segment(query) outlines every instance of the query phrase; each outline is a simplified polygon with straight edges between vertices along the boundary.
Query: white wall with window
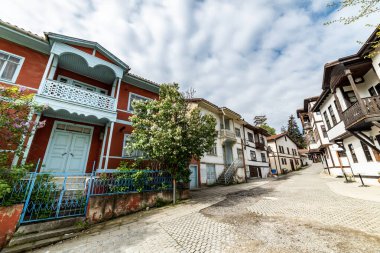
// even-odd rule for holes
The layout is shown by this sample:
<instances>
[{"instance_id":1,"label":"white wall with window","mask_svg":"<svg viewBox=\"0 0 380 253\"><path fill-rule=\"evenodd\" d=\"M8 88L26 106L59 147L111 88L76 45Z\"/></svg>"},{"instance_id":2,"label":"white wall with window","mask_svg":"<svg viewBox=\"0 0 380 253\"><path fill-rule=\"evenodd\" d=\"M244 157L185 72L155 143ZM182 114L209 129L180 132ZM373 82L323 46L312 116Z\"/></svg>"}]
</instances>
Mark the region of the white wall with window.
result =
<instances>
[{"instance_id":1,"label":"white wall with window","mask_svg":"<svg viewBox=\"0 0 380 253\"><path fill-rule=\"evenodd\" d=\"M138 94L133 93L129 93L128 106L127 111L132 112L133 112L133 101L146 101L151 100L151 98L145 97Z\"/></svg>"},{"instance_id":2,"label":"white wall with window","mask_svg":"<svg viewBox=\"0 0 380 253\"><path fill-rule=\"evenodd\" d=\"M25 58L5 51L0 50L0 81L14 83L16 82L18 75L20 71Z\"/></svg>"}]
</instances>

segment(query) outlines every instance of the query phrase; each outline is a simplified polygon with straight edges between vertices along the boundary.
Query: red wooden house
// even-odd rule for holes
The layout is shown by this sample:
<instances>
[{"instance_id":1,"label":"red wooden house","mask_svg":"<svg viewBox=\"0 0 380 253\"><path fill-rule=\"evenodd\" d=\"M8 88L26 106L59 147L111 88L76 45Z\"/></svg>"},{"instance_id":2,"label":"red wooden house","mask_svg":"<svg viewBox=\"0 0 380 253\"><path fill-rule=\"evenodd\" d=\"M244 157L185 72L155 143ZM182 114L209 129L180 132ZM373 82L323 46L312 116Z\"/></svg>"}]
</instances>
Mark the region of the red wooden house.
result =
<instances>
[{"instance_id":1,"label":"red wooden house","mask_svg":"<svg viewBox=\"0 0 380 253\"><path fill-rule=\"evenodd\" d=\"M31 162L35 163L40 159L42 166L40 171L78 173L91 172L93 168L98 169L115 169L123 159L127 159L133 155L123 149L132 130L131 123L129 119L133 112L132 101L138 99L158 99L159 85L153 82L129 73L130 67L117 57L96 42L75 38L53 33L45 33L45 37L41 37L4 22L0 21L0 86L17 86L26 88L35 93L35 102L47 105L46 109L40 114L32 115L34 122L46 121L46 126L36 130L35 134L24 140L25 151L23 157L13 157L13 164Z\"/></svg>"}]
</instances>

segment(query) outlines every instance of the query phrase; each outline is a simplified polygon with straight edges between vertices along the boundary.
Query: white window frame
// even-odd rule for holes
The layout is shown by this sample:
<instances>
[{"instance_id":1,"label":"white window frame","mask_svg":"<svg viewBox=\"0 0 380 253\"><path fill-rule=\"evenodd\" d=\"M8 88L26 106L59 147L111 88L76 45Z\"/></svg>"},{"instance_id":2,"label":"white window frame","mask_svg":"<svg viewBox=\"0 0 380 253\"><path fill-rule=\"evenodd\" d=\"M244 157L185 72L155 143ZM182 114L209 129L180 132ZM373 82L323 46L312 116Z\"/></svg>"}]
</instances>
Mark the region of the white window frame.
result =
<instances>
[{"instance_id":1,"label":"white window frame","mask_svg":"<svg viewBox=\"0 0 380 253\"><path fill-rule=\"evenodd\" d=\"M213 156L217 156L217 143L214 143L210 150L207 152L207 155Z\"/></svg>"},{"instance_id":2,"label":"white window frame","mask_svg":"<svg viewBox=\"0 0 380 253\"><path fill-rule=\"evenodd\" d=\"M147 97L134 93L130 92L129 95L128 100L128 104L127 111L131 113L133 113L133 110L130 110L131 102L131 96L134 95L141 98L148 100L152 100L152 98Z\"/></svg>"},{"instance_id":3,"label":"white window frame","mask_svg":"<svg viewBox=\"0 0 380 253\"><path fill-rule=\"evenodd\" d=\"M143 158L145 157L143 153L143 152L139 151L141 150L135 150L131 152L133 153L129 155L127 155L127 150L125 148L126 144L126 140L129 139L131 134L126 134L128 133L124 134L123 144L122 149L122 158L130 159ZM132 154L136 151L137 155ZM139 152L141 152L141 156L139 156Z\"/></svg>"},{"instance_id":4,"label":"white window frame","mask_svg":"<svg viewBox=\"0 0 380 253\"><path fill-rule=\"evenodd\" d=\"M1 53L8 54L8 55L13 57L21 59L12 78L12 80L10 80L2 79L1 76L5 67L8 64L4 64L0 70L0 81L8 83L15 83L19 74L25 59L25 57L20 56L6 51L0 50Z\"/></svg>"},{"instance_id":5,"label":"white window frame","mask_svg":"<svg viewBox=\"0 0 380 253\"><path fill-rule=\"evenodd\" d=\"M66 84L74 86L73 82L75 81L81 85L86 86L93 88L95 88L95 92L105 95L108 95L108 90L101 88L98 87L87 83L82 82L72 78L66 76L60 75L58 75L57 80L58 81L60 82L62 78L64 78L68 80L68 82ZM99 91L103 91L105 92L104 94Z\"/></svg>"}]
</instances>

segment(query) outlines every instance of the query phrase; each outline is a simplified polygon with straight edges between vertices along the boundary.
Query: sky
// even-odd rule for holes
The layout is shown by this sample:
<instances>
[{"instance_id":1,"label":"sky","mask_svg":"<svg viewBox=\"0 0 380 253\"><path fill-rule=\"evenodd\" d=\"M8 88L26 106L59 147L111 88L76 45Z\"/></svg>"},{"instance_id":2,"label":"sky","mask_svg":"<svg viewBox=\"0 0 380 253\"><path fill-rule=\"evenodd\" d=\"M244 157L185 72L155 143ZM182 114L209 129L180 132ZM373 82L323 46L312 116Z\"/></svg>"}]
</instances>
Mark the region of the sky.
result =
<instances>
[{"instance_id":1,"label":"sky","mask_svg":"<svg viewBox=\"0 0 380 253\"><path fill-rule=\"evenodd\" d=\"M267 115L268 124L280 131L281 126L286 125L289 114L296 114L296 109L302 107L304 98L321 94L323 67L326 63L357 52L360 47L359 41L365 41L374 29L364 25L368 23L375 24L380 16L373 16L348 26L343 24L323 25L326 21L355 12L353 8L341 14L326 6L329 0L256 0L252 1L240 0L157 1L131 0L64 0L14 0L3 2L0 11L0 19L42 36L44 32L53 32L97 42L121 59L131 67L131 72L159 83L179 83L182 90L195 89L195 97L202 97L220 106L225 106L239 113L247 121L252 123L255 115Z\"/></svg>"}]
</instances>

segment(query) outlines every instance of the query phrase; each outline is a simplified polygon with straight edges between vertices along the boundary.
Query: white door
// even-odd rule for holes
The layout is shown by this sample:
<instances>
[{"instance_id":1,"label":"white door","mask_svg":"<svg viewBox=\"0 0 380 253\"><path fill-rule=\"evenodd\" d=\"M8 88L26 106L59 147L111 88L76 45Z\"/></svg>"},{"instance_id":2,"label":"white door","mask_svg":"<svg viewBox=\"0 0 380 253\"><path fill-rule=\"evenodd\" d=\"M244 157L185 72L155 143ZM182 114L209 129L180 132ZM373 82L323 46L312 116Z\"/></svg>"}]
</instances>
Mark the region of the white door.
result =
<instances>
[{"instance_id":1,"label":"white door","mask_svg":"<svg viewBox=\"0 0 380 253\"><path fill-rule=\"evenodd\" d=\"M216 182L216 175L215 164L208 164L206 165L207 173L207 184L210 185L215 184Z\"/></svg>"},{"instance_id":2,"label":"white door","mask_svg":"<svg viewBox=\"0 0 380 253\"><path fill-rule=\"evenodd\" d=\"M192 189L197 188L198 184L197 168L199 168L195 165L190 165L189 168L191 172L190 177L190 189Z\"/></svg>"},{"instance_id":3,"label":"white door","mask_svg":"<svg viewBox=\"0 0 380 253\"><path fill-rule=\"evenodd\" d=\"M86 164L87 160L87 153L89 145L90 139L90 135L72 133L71 146L68 155L67 154L68 159L65 172L73 173L74 172L81 172L85 171Z\"/></svg>"},{"instance_id":4,"label":"white door","mask_svg":"<svg viewBox=\"0 0 380 253\"><path fill-rule=\"evenodd\" d=\"M55 129L53 132L52 137L48 146L48 150L45 156L43 171L50 172L56 172L60 173L64 172L73 173L81 173L85 171L89 149L90 144L91 134L79 133L59 130Z\"/></svg>"},{"instance_id":5,"label":"white door","mask_svg":"<svg viewBox=\"0 0 380 253\"><path fill-rule=\"evenodd\" d=\"M45 166L43 168L44 171L51 172L64 172L67 161L69 148L71 143L72 133L67 132L55 131L51 140L49 141L51 142L49 148L46 158Z\"/></svg>"}]
</instances>

